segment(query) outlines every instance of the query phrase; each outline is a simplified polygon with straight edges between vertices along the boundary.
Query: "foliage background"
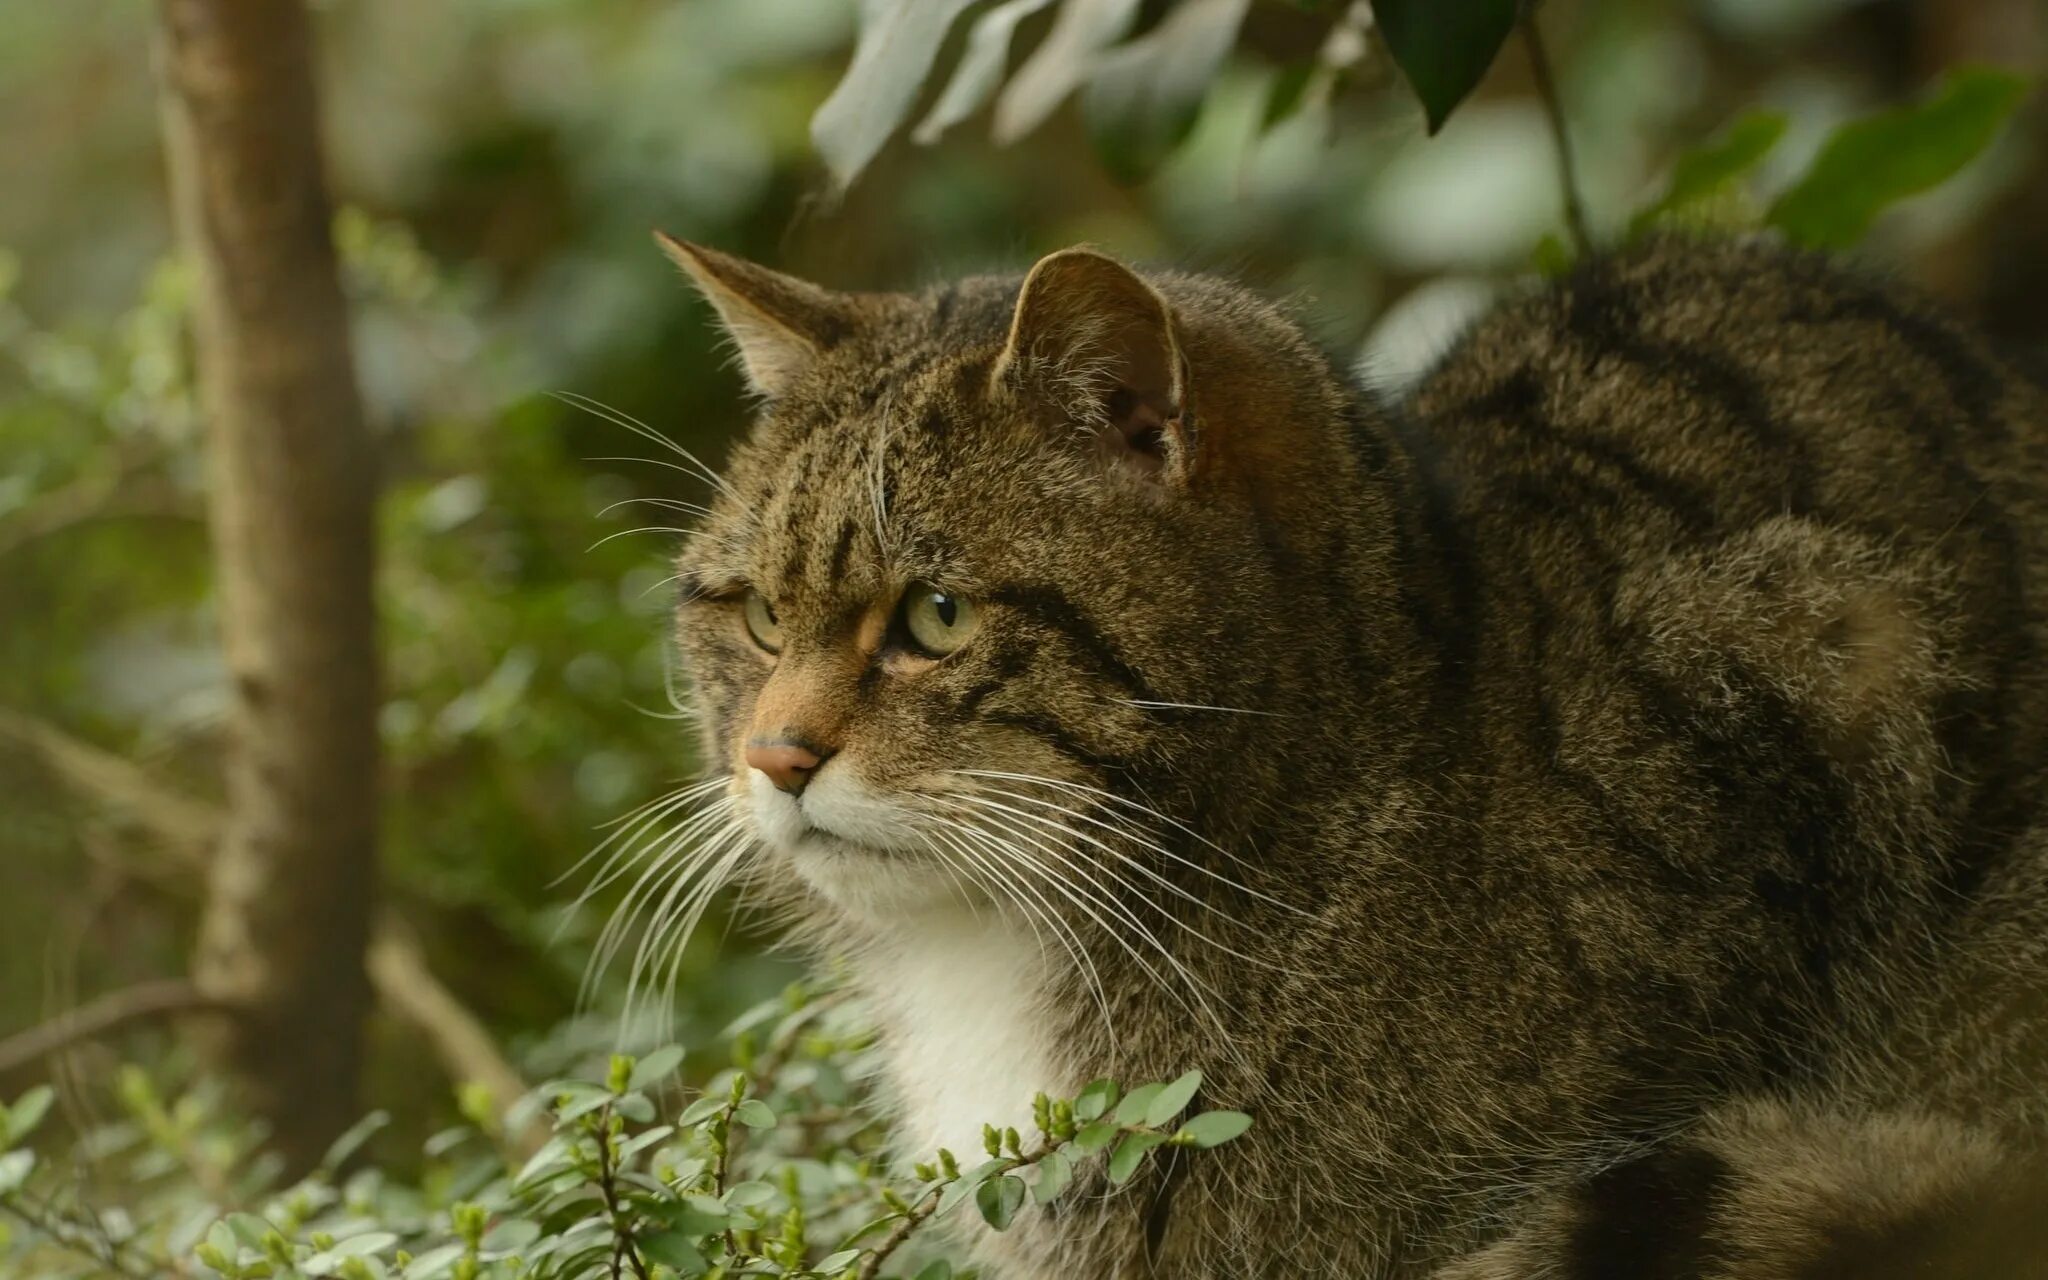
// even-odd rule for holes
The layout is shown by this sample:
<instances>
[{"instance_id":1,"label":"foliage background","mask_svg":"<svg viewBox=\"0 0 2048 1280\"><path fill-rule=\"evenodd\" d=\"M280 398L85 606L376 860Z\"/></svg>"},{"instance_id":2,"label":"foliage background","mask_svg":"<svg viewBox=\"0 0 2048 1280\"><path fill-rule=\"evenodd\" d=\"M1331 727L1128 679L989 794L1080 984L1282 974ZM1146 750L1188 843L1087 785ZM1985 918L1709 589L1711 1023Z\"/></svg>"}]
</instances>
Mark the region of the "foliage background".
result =
<instances>
[{"instance_id":1,"label":"foliage background","mask_svg":"<svg viewBox=\"0 0 2048 1280\"><path fill-rule=\"evenodd\" d=\"M663 509L624 501L701 497L643 438L548 392L591 396L714 459L744 420L739 388L701 308L649 247L654 225L842 287L901 287L964 271L1021 267L1035 254L1084 240L1136 259L1231 271L1298 300L1323 340L1390 384L1414 373L1486 294L1527 271L1539 240L1559 229L1557 169L1525 60L1516 46L1434 140L1384 68L1367 68L1330 99L1268 123L1281 68L1328 19L1284 4L1261 4L1180 147L1143 177L1071 107L1012 147L991 147L983 113L924 149L898 139L838 198L812 146L808 122L843 70L856 27L852 0L329 0L317 6L330 158L362 377L382 450L388 807L385 896L417 929L437 971L536 1079L574 1067L613 1045L621 973L607 975L579 1017L579 983L611 898L572 907L575 866L611 820L695 772L689 735L673 717L665 638L667 532ZM48 726L139 764L180 795L214 798L224 689L213 629L180 271L165 263L169 240L151 69L152 6L141 0L36 0L0 10L0 683L0 1037L103 991L183 968L195 907L131 813L72 796L23 737ZM1789 133L1756 177L1765 190L1801 170L1836 121L1906 97L1959 61L2048 66L2048 18L2029 0L1559 0L1543 10L1595 228L1614 233L1657 188L1675 156L1749 109L1783 110ZM2012 130L1956 181L1885 216L1865 248L2019 346L2048 347L2048 122L2037 94ZM791 977L741 920L693 942L675 1015L691 1044ZM378 1025L364 1101L400 1117L379 1140L401 1161L457 1103L417 1038ZM88 1125L119 1056L179 1065L186 1047L148 1028L60 1063L60 1121Z\"/></svg>"}]
</instances>

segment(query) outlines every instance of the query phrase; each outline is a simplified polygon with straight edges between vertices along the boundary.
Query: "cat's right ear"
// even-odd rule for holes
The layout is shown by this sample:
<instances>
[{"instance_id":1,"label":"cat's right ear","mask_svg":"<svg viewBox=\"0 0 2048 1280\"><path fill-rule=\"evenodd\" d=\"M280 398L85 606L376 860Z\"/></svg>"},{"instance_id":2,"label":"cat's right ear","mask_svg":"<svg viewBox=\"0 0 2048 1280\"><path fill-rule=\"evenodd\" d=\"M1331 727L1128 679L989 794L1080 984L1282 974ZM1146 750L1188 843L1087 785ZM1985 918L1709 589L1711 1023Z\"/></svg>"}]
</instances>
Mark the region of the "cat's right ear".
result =
<instances>
[{"instance_id":1,"label":"cat's right ear","mask_svg":"<svg viewBox=\"0 0 2048 1280\"><path fill-rule=\"evenodd\" d=\"M756 392L771 399L783 393L819 356L843 338L852 321L847 297L727 254L656 232L655 240L713 306L737 350L749 382Z\"/></svg>"},{"instance_id":2,"label":"cat's right ear","mask_svg":"<svg viewBox=\"0 0 2048 1280\"><path fill-rule=\"evenodd\" d=\"M1055 404L1066 417L1093 431L1112 462L1148 478L1184 483L1194 472L1194 422L1188 406L1188 375L1171 308L1158 291L1128 267L1091 249L1073 248L1042 258L1024 280L1015 306L1007 343L994 369L997 381L1027 386Z\"/></svg>"}]
</instances>

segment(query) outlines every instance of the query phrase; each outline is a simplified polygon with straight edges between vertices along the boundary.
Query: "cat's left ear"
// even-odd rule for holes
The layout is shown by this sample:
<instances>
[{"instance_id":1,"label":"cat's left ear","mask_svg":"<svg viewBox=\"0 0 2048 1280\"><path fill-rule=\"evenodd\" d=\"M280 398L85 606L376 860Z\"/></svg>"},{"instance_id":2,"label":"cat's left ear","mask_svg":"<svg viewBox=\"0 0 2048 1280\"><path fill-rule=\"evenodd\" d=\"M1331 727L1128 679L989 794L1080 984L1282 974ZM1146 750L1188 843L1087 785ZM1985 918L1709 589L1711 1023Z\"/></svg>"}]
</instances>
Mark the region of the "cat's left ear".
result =
<instances>
[{"instance_id":1,"label":"cat's left ear","mask_svg":"<svg viewBox=\"0 0 2048 1280\"><path fill-rule=\"evenodd\" d=\"M850 298L736 257L657 232L654 238L666 254L678 265L713 306L736 347L750 384L758 393L771 399L783 393L820 355L841 340L852 327L853 311Z\"/></svg>"},{"instance_id":2,"label":"cat's left ear","mask_svg":"<svg viewBox=\"0 0 2048 1280\"><path fill-rule=\"evenodd\" d=\"M1098 433L1098 441L1114 463L1147 477L1182 484L1191 477L1194 461L1193 421L1187 404L1188 374L1171 307L1158 291L1128 267L1091 249L1073 248L1042 258L1027 276L1015 306L1008 341L995 367L995 378L1028 387L1051 400L1067 416Z\"/></svg>"}]
</instances>

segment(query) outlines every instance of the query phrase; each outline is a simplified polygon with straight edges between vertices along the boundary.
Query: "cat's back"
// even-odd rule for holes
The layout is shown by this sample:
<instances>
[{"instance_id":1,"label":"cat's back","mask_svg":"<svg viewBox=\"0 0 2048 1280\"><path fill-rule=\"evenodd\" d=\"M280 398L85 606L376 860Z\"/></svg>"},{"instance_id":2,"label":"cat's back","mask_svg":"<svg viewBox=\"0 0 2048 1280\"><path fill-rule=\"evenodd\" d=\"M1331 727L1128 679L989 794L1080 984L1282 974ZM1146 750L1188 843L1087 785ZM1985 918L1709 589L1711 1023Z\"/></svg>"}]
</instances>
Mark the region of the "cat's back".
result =
<instances>
[{"instance_id":1,"label":"cat's back","mask_svg":"<svg viewBox=\"0 0 2048 1280\"><path fill-rule=\"evenodd\" d=\"M1531 686L1548 706L1540 749L1638 815L1667 849L1683 848L1687 798L1702 779L1729 803L1703 815L1708 827L1750 814L1783 827L1789 851L1812 844L1800 831L1824 823L1833 853L1801 870L1818 903L1864 923L1836 937L1875 940L1896 920L1958 936L2036 936L2048 928L2048 844L2040 802L2048 783L2048 392L2039 380L1913 292L1822 258L1756 244L1664 242L1589 265L1484 317L1415 393L1408 433L1479 584L1490 661L1536 678L1479 694L1505 707ZM2039 991L2048 960L2000 942L1985 965ZM1872 950L1902 955L1901 932ZM1812 821L1778 811L1811 802Z\"/></svg>"}]
</instances>

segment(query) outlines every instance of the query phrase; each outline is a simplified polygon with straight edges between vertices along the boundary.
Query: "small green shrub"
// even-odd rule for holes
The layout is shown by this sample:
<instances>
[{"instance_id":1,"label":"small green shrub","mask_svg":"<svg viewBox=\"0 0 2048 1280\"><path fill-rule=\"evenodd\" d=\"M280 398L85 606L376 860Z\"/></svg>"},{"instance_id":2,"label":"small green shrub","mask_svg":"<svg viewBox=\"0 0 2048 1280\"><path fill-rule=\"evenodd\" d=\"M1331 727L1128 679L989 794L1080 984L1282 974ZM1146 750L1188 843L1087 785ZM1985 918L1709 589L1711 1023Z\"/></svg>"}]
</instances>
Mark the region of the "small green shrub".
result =
<instances>
[{"instance_id":1,"label":"small green shrub","mask_svg":"<svg viewBox=\"0 0 2048 1280\"><path fill-rule=\"evenodd\" d=\"M886 1275L938 1280L969 1275L946 1257L939 1224L968 1205L998 1231L1069 1190L1077 1172L1100 1160L1112 1184L1129 1180L1158 1147L1216 1147L1245 1133L1251 1117L1224 1110L1185 1115L1201 1082L1200 1072L1128 1090L1097 1080L1072 1098L1035 1098L1031 1130L985 1128L982 1152L938 1151L904 1171L886 1153L882 1121L860 1086L869 1034L841 992L798 985L743 1017L730 1036L730 1060L692 1101L680 1099L681 1046L610 1059L601 1077L547 1081L504 1114L473 1089L459 1091L469 1122L431 1137L416 1168L402 1175L358 1158L383 1121L374 1115L341 1138L313 1174L284 1186L205 1083L167 1099L147 1072L124 1068L113 1091L122 1118L85 1134L68 1152L29 1143L45 1126L53 1092L39 1086L0 1113L0 1211L13 1221L0 1264L33 1276L341 1277L345 1280L568 1280L573 1277L777 1277L854 1280ZM518 1135L546 1130L545 1141L528 1155Z\"/></svg>"}]
</instances>

